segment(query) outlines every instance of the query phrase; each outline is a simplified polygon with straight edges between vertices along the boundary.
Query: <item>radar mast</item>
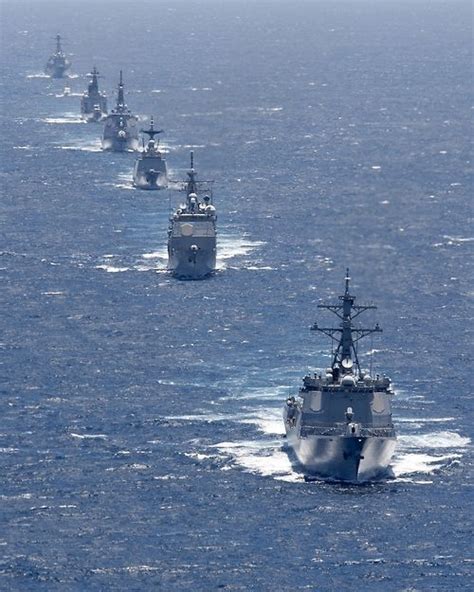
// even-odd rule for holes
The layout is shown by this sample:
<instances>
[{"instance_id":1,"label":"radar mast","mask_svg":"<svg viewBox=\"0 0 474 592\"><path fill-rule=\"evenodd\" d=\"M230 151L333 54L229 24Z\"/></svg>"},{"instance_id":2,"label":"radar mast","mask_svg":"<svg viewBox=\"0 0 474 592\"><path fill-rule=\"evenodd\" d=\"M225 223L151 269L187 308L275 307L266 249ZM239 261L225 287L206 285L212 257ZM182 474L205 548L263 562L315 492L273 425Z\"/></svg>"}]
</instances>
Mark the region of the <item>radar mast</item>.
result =
<instances>
[{"instance_id":1,"label":"radar mast","mask_svg":"<svg viewBox=\"0 0 474 592\"><path fill-rule=\"evenodd\" d=\"M370 334L383 332L378 323L372 328L356 328L353 324L354 319L367 310L377 309L375 305L354 305L356 297L350 294L349 287L350 282L349 269L347 269L345 280L345 294L338 297L342 304L332 305L318 305L318 308L329 310L342 320L339 327L321 327L315 322L311 328L312 330L320 332L328 336L334 341L338 343L333 358L331 366L340 370L344 373L352 373L354 362L360 374L361 370L355 345L359 340Z\"/></svg>"}]
</instances>

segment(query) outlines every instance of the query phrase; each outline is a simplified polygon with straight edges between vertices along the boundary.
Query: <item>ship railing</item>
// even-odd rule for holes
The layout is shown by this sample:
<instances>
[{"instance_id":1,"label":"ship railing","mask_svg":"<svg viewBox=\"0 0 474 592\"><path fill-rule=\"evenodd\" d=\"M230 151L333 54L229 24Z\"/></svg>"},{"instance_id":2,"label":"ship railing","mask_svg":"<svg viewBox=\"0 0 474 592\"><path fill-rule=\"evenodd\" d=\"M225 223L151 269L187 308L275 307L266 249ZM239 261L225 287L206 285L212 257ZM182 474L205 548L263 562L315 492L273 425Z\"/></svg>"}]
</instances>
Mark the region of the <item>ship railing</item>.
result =
<instances>
[{"instance_id":1,"label":"ship railing","mask_svg":"<svg viewBox=\"0 0 474 592\"><path fill-rule=\"evenodd\" d=\"M316 436L341 436L346 434L347 427L347 423L341 423L334 426L314 426L306 425L301 427L300 433L301 437ZM395 431L393 426L386 426L384 427L360 427L360 437L395 437Z\"/></svg>"},{"instance_id":2,"label":"ship railing","mask_svg":"<svg viewBox=\"0 0 474 592\"><path fill-rule=\"evenodd\" d=\"M216 235L214 228L210 227L206 229L199 229L193 228L193 234L188 238L198 238L215 237ZM178 237L183 236L180 228L175 225L170 226L173 230L172 235ZM179 220L174 221L180 221Z\"/></svg>"},{"instance_id":3,"label":"ship railing","mask_svg":"<svg viewBox=\"0 0 474 592\"><path fill-rule=\"evenodd\" d=\"M391 393L390 389L387 389L384 385L374 384L372 385L350 386L338 384L319 384L307 383L305 382L303 387L301 387L300 392L305 392L317 390L330 393L337 391L338 392L348 392L361 394L365 394L375 392L384 392Z\"/></svg>"}]
</instances>

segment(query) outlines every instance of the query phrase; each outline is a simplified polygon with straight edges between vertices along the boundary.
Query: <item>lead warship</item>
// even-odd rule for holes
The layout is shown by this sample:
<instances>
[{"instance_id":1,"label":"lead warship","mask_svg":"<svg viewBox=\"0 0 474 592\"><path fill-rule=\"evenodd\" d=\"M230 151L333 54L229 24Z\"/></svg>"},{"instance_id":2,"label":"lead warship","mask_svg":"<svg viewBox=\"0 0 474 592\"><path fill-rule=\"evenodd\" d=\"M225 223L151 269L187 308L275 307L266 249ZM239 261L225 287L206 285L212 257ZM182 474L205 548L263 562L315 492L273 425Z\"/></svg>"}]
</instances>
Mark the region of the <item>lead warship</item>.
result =
<instances>
[{"instance_id":1,"label":"lead warship","mask_svg":"<svg viewBox=\"0 0 474 592\"><path fill-rule=\"evenodd\" d=\"M102 141L103 149L118 152L133 151L138 149L139 142L138 135L138 118L132 114L125 103L124 94L124 86L123 82L122 71L120 71L120 79L118 87L118 95L116 108L106 117Z\"/></svg>"},{"instance_id":2,"label":"lead warship","mask_svg":"<svg viewBox=\"0 0 474 592\"><path fill-rule=\"evenodd\" d=\"M107 101L105 93L101 92L99 89L98 83L99 73L95 66L90 74L88 74L91 78L86 91L81 98L81 114L83 119L88 122L97 122L103 119L107 114Z\"/></svg>"},{"instance_id":3,"label":"lead warship","mask_svg":"<svg viewBox=\"0 0 474 592\"><path fill-rule=\"evenodd\" d=\"M170 219L170 224L168 234L168 269L179 279L195 280L202 279L212 274L216 267L216 211L212 203L212 197L211 182L196 181L197 174L194 169L193 152L191 152L191 167L188 173L188 181L186 185L186 203L179 207ZM202 200L198 195L204 193Z\"/></svg>"},{"instance_id":4,"label":"lead warship","mask_svg":"<svg viewBox=\"0 0 474 592\"><path fill-rule=\"evenodd\" d=\"M51 55L45 67L45 73L54 78L63 78L67 69L68 70L71 64L62 50L61 43L61 37L58 33L56 36L56 52Z\"/></svg>"},{"instance_id":5,"label":"lead warship","mask_svg":"<svg viewBox=\"0 0 474 592\"><path fill-rule=\"evenodd\" d=\"M133 184L138 188L148 190L158 190L166 187L168 183L166 161L159 149L159 140L155 140L155 136L163 132L163 130L155 130L153 117L150 118L150 129L140 131L149 136L149 140L145 148L143 140L143 149L141 155L136 161L133 173Z\"/></svg>"},{"instance_id":6,"label":"lead warship","mask_svg":"<svg viewBox=\"0 0 474 592\"><path fill-rule=\"evenodd\" d=\"M353 321L363 312L377 307L354 305L356 299L349 291L349 274L347 269L345 281L345 294L339 297L339 304L317 306L334 313L341 321L339 327L321 327L316 323L310 328L329 336L337 346L333 354L331 367L326 369L325 374L305 375L299 398L289 397L284 408L284 423L289 444L306 474L340 481L361 482L385 476L389 473L389 464L396 445L396 434L392 423L391 402L393 395L390 378L383 376L372 376L360 367L357 350L357 342L365 336L383 331L377 323L374 328L356 328Z\"/></svg>"}]
</instances>

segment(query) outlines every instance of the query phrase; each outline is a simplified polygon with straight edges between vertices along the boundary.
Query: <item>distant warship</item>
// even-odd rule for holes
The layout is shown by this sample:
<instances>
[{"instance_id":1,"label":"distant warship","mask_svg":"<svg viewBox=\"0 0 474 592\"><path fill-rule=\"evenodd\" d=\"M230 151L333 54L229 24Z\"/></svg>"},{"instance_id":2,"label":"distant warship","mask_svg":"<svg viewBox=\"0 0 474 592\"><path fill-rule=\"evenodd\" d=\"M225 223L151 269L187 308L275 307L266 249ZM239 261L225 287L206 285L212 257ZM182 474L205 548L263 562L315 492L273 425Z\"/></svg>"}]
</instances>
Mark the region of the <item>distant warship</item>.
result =
<instances>
[{"instance_id":1,"label":"distant warship","mask_svg":"<svg viewBox=\"0 0 474 592\"><path fill-rule=\"evenodd\" d=\"M187 174L189 178L186 187L186 203L180 206L171 217L168 235L168 268L174 276L180 279L196 280L205 278L214 272L216 267L216 211L212 203L212 192L209 188L209 183L195 181L197 174L194 169L193 154L191 151L191 167ZM202 192L206 193L201 200L199 196Z\"/></svg>"},{"instance_id":2,"label":"distant warship","mask_svg":"<svg viewBox=\"0 0 474 592\"><path fill-rule=\"evenodd\" d=\"M332 311L341 321L339 327L333 328L319 327L316 322L311 328L328 336L337 344L330 367L321 375L305 376L298 400L293 397L288 398L284 410L284 421L288 442L306 473L335 480L356 482L369 480L386 475L396 443L396 434L392 423L391 402L393 394L390 379L384 376L372 377L369 372L361 370L356 345L360 339L370 334L382 331L378 325L368 329L354 327L354 320L363 312L377 307L354 305L355 299L349 292L349 275L347 270L344 296L339 297L339 304L317 306Z\"/></svg>"},{"instance_id":3,"label":"distant warship","mask_svg":"<svg viewBox=\"0 0 474 592\"><path fill-rule=\"evenodd\" d=\"M141 132L150 136L146 148L143 141L143 150L140 156L136 161L133 173L133 182L136 188L150 190L158 190L166 187L168 182L166 161L163 157L159 149L159 141L155 141L155 136L163 132L163 130L154 130L154 124L153 117L150 118L150 128L146 130L141 130Z\"/></svg>"},{"instance_id":4,"label":"distant warship","mask_svg":"<svg viewBox=\"0 0 474 592\"><path fill-rule=\"evenodd\" d=\"M45 69L45 73L49 75L53 78L63 78L65 74L66 70L68 70L71 65L61 47L61 37L58 33L56 36L56 52L52 54L47 63Z\"/></svg>"},{"instance_id":5,"label":"distant warship","mask_svg":"<svg viewBox=\"0 0 474 592\"><path fill-rule=\"evenodd\" d=\"M89 122L97 122L104 118L107 114L107 101L105 93L101 92L99 89L98 83L99 73L95 66L90 74L88 74L91 78L86 91L81 98L81 113L83 119Z\"/></svg>"},{"instance_id":6,"label":"distant warship","mask_svg":"<svg viewBox=\"0 0 474 592\"><path fill-rule=\"evenodd\" d=\"M137 123L139 119L128 109L124 99L124 88L122 76L122 71L120 71L120 81L118 87L118 95L116 107L105 119L105 123L102 142L103 149L117 152L121 152L138 149L139 144Z\"/></svg>"}]
</instances>

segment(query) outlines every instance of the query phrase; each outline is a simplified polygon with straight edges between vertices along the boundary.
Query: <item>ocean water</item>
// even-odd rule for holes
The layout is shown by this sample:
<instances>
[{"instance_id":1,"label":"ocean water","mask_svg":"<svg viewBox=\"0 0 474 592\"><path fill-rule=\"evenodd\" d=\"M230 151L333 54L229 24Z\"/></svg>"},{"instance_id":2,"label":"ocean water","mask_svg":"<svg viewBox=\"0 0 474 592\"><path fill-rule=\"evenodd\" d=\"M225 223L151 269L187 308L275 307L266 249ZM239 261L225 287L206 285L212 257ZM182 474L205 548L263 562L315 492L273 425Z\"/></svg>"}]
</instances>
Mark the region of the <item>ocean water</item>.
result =
<instances>
[{"instance_id":1,"label":"ocean water","mask_svg":"<svg viewBox=\"0 0 474 592\"><path fill-rule=\"evenodd\" d=\"M0 589L42 591L334 591L452 591L472 589L472 381L470 368L473 320L471 111L472 103L470 2L462 0L202 1L123 2L4 0L1 7L1 271L0 398ZM321 316L316 306L341 294L346 266L359 302L375 302L379 307L366 321L379 321L385 332L362 348L363 364L391 376L395 385L394 416L399 436L391 480L360 486L305 481L286 453L280 409L288 393L295 394L305 372L327 366L330 344L307 330ZM123 68L127 103L145 122L152 113L164 136L172 179L183 180L192 148L201 178L215 180L215 201L219 216L219 270L213 278L200 282L178 282L166 274L166 232L169 213L183 195L176 191L139 192L129 182L135 155L100 152L101 126L79 121L79 96L92 66L98 66L112 106L119 70ZM69 81L51 80L40 74L59 31L73 64Z\"/></svg>"}]
</instances>

